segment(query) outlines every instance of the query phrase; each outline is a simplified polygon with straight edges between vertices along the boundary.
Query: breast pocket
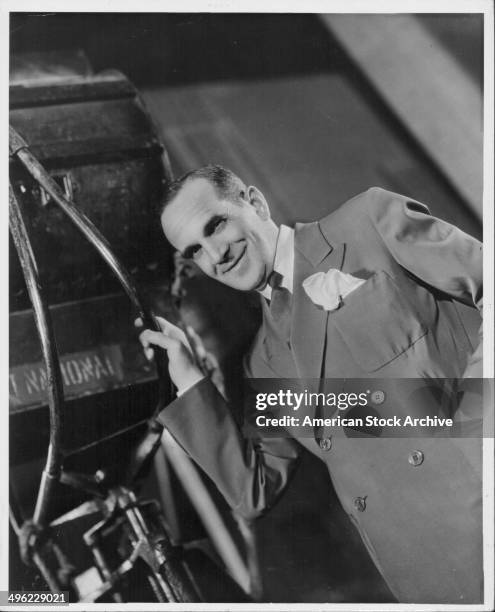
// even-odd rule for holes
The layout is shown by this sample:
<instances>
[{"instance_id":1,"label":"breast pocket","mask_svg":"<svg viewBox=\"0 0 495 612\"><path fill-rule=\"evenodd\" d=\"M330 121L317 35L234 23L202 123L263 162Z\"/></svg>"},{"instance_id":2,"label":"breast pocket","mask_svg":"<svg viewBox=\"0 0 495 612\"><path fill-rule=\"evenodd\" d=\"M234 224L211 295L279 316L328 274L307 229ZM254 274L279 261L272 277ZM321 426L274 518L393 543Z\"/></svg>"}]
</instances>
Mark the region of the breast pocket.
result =
<instances>
[{"instance_id":1,"label":"breast pocket","mask_svg":"<svg viewBox=\"0 0 495 612\"><path fill-rule=\"evenodd\" d=\"M409 281L401 290L395 280L384 271L379 271L372 276L360 287L346 296L341 307L330 315L331 320L350 352L356 363L366 372L372 372L380 369L406 351L428 332L428 324L420 314L426 304L421 304L434 298L423 288Z\"/></svg>"}]
</instances>

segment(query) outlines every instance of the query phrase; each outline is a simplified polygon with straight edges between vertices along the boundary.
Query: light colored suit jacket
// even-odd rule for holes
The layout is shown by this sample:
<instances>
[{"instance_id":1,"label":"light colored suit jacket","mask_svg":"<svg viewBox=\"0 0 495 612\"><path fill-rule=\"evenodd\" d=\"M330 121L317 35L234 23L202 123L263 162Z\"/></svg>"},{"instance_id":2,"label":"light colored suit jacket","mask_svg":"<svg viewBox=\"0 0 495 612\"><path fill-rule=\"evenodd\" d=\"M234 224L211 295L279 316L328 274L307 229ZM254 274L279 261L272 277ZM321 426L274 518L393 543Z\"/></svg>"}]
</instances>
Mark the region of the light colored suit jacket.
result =
<instances>
[{"instance_id":1,"label":"light colored suit jacket","mask_svg":"<svg viewBox=\"0 0 495 612\"><path fill-rule=\"evenodd\" d=\"M393 384L394 379L414 378L420 388L426 380L438 378L458 379L464 375L481 377L481 347L474 352L455 306L454 299L482 310L482 244L453 226L431 216L423 204L375 187L351 200L319 222L296 226L294 285L290 346L278 337L266 306L261 327L245 362L247 378L298 378L384 379ZM482 599L481 464L480 439L438 438L355 438L327 429L321 435L332 443L319 445L313 437L299 438L299 442L325 462L342 505L357 528L378 568L399 601L427 603L475 603ZM235 512L251 518L259 515L272 505L287 483L300 451L294 439L261 437L246 440L232 418L227 404L208 380L203 380L164 410L160 420L217 485ZM302 281L309 275L335 267L367 281L346 297L340 309L329 313L314 305L302 288ZM400 389L391 395L400 402ZM419 405L417 414L424 414L424 405ZM297 428L288 432L297 437Z\"/></svg>"}]
</instances>

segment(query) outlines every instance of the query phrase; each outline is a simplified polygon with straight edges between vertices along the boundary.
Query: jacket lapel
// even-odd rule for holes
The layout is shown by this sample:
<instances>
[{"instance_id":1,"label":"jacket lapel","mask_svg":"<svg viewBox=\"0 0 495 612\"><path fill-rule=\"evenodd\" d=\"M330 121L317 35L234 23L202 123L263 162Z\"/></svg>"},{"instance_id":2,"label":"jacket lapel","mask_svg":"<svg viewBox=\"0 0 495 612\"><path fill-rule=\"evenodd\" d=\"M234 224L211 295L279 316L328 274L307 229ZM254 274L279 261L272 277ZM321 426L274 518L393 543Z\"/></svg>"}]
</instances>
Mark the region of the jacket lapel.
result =
<instances>
[{"instance_id":1,"label":"jacket lapel","mask_svg":"<svg viewBox=\"0 0 495 612\"><path fill-rule=\"evenodd\" d=\"M298 373L301 378L320 378L323 360L328 316L328 312L314 304L303 289L302 282L309 276L317 272L326 272L331 268L341 269L344 257L345 245L337 243L330 244L321 231L319 224L317 222L308 224L297 224L295 231L295 252L293 286L292 322L291 331L291 344Z\"/></svg>"}]
</instances>

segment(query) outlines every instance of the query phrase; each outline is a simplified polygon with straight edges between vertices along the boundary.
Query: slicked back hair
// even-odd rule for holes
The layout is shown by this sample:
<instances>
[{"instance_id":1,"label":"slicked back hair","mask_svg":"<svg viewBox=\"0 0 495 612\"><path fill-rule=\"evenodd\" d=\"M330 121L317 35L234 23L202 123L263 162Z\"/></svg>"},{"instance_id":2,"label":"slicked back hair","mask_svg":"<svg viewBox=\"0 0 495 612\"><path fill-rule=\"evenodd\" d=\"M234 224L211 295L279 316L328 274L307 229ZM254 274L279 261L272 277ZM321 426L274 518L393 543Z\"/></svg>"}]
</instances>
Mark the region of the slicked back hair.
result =
<instances>
[{"instance_id":1,"label":"slicked back hair","mask_svg":"<svg viewBox=\"0 0 495 612\"><path fill-rule=\"evenodd\" d=\"M238 176L230 170L219 165L207 165L194 170L190 171L170 183L166 186L159 210L160 219L164 210L173 200L188 181L201 178L207 180L215 189L220 198L233 201L240 200L241 196L241 192L245 192L246 188L244 184Z\"/></svg>"}]
</instances>

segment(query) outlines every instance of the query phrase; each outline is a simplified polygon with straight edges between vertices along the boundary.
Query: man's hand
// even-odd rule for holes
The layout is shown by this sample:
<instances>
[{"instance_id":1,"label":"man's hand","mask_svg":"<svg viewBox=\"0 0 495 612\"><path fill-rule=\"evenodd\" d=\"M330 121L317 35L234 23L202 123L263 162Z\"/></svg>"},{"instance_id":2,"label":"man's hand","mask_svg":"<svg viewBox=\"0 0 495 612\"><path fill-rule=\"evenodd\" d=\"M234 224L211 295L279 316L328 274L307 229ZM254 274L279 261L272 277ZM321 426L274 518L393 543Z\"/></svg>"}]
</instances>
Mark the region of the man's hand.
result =
<instances>
[{"instance_id":1,"label":"man's hand","mask_svg":"<svg viewBox=\"0 0 495 612\"><path fill-rule=\"evenodd\" d=\"M169 363L168 368L171 379L180 394L201 380L203 375L199 368L195 365L193 355L186 337L183 331L178 327L160 317L155 317L161 329L159 332L146 329L140 333L139 339L144 348L144 353L148 360L152 360L154 355L153 346L161 347L167 351ZM142 327L142 321L139 317L135 322L136 327Z\"/></svg>"}]
</instances>

